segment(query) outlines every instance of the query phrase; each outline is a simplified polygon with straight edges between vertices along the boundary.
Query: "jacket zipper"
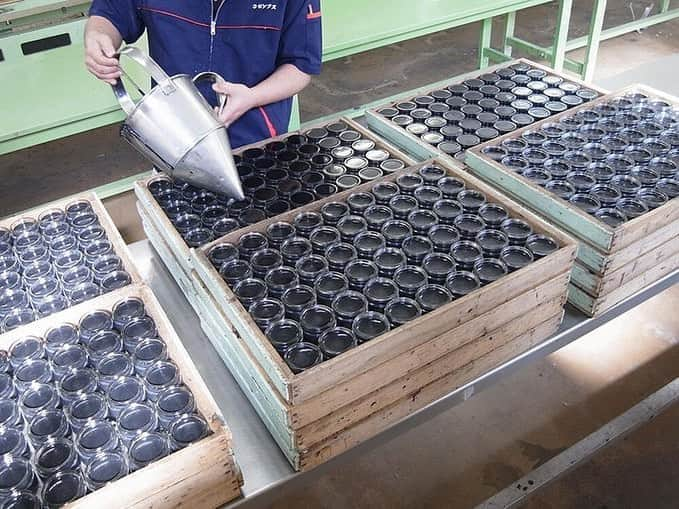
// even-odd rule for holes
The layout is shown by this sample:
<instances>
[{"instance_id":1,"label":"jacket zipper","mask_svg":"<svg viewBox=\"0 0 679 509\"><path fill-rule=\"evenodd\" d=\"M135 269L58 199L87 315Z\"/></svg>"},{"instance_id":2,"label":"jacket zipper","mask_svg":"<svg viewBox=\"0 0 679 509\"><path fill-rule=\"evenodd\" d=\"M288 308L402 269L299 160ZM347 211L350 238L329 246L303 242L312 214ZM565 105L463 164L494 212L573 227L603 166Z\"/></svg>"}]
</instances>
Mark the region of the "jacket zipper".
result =
<instances>
[{"instance_id":1,"label":"jacket zipper","mask_svg":"<svg viewBox=\"0 0 679 509\"><path fill-rule=\"evenodd\" d=\"M217 21L219 14L221 10L224 5L228 0L223 0L217 9L216 13L215 13L213 4L214 0L209 0L210 2L211 15L210 16L210 44L209 57L208 70L211 71L212 69L213 50L214 44L214 38L216 34L216 29Z\"/></svg>"}]
</instances>

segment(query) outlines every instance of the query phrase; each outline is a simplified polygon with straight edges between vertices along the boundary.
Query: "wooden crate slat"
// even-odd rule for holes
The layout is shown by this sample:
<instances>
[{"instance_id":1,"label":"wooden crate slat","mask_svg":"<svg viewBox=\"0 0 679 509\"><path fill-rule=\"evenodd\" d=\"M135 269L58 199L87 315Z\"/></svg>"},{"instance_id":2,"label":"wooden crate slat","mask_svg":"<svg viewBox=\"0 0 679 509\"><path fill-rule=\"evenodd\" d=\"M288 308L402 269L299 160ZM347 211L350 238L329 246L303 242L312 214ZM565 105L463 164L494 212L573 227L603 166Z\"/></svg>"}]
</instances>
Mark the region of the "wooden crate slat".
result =
<instances>
[{"instance_id":1,"label":"wooden crate slat","mask_svg":"<svg viewBox=\"0 0 679 509\"><path fill-rule=\"evenodd\" d=\"M345 431L305 452L301 461L301 470L308 470L363 442L406 417L466 383L537 345L556 331L561 321L563 312L558 315L550 318L521 337L470 363L421 389L407 395L396 403L371 416Z\"/></svg>"},{"instance_id":2,"label":"wooden crate slat","mask_svg":"<svg viewBox=\"0 0 679 509\"><path fill-rule=\"evenodd\" d=\"M610 271L603 277L591 273L577 262L573 273L573 283L591 295L601 298L651 269L658 264L670 259L679 258L679 235L673 239L655 248L620 268L614 271Z\"/></svg>"},{"instance_id":3,"label":"wooden crate slat","mask_svg":"<svg viewBox=\"0 0 679 509\"><path fill-rule=\"evenodd\" d=\"M313 422L299 431L298 445L304 450L324 440L372 414L378 412L398 399L405 393L409 393L487 354L520 336L543 322L545 318L560 315L563 310L566 294L562 291L560 296L534 307L534 312L519 320L515 319L495 330L487 332L483 330L470 342L436 359L422 368L409 372L405 376L357 401ZM442 340L449 340L454 336L450 333L442 336Z\"/></svg>"}]
</instances>

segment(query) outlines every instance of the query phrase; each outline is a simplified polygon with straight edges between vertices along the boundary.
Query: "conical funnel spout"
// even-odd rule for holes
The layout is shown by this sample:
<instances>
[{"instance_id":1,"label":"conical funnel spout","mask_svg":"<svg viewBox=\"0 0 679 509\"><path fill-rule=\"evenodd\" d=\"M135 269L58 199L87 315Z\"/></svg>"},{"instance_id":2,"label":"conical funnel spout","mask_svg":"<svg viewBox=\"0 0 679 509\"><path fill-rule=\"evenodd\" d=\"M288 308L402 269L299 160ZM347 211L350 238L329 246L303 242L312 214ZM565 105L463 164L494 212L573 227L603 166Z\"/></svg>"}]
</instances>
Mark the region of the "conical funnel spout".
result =
<instances>
[{"instance_id":1,"label":"conical funnel spout","mask_svg":"<svg viewBox=\"0 0 679 509\"><path fill-rule=\"evenodd\" d=\"M172 173L173 177L183 180L195 186L228 196L237 200L241 200L245 198L232 153L226 130L223 126L214 130L195 145L175 167Z\"/></svg>"}]
</instances>

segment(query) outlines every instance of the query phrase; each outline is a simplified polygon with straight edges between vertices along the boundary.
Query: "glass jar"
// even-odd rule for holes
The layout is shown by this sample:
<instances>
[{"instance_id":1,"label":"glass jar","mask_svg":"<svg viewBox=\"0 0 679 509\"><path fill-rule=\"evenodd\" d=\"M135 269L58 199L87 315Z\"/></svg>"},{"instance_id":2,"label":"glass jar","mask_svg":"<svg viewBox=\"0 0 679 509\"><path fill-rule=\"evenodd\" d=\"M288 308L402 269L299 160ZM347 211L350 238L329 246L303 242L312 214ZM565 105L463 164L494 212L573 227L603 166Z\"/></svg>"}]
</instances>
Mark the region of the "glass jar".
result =
<instances>
[{"instance_id":1,"label":"glass jar","mask_svg":"<svg viewBox=\"0 0 679 509\"><path fill-rule=\"evenodd\" d=\"M154 363L161 360L166 360L168 357L166 344L161 338L145 338L138 343L134 349L132 356L135 373L140 376L144 376L149 367Z\"/></svg>"},{"instance_id":2,"label":"glass jar","mask_svg":"<svg viewBox=\"0 0 679 509\"><path fill-rule=\"evenodd\" d=\"M67 295L72 305L76 305L94 298L100 295L101 291L98 285L93 282L85 282L79 284L72 289L68 291Z\"/></svg>"},{"instance_id":3,"label":"glass jar","mask_svg":"<svg viewBox=\"0 0 679 509\"><path fill-rule=\"evenodd\" d=\"M3 400L0 400L0 425L12 427L21 427L23 424L23 417L20 411L18 403L15 399L7 399Z\"/></svg>"},{"instance_id":4,"label":"glass jar","mask_svg":"<svg viewBox=\"0 0 679 509\"><path fill-rule=\"evenodd\" d=\"M323 356L324 360L328 360L338 356L357 345L357 341L351 330L341 327L336 327L323 333L319 340L319 346Z\"/></svg>"},{"instance_id":5,"label":"glass jar","mask_svg":"<svg viewBox=\"0 0 679 509\"><path fill-rule=\"evenodd\" d=\"M155 408L158 418L158 423L161 429L168 431L174 421L184 414L190 414L194 412L196 408L195 400L191 391L185 385L176 385L167 388L160 392L155 403Z\"/></svg>"},{"instance_id":6,"label":"glass jar","mask_svg":"<svg viewBox=\"0 0 679 509\"><path fill-rule=\"evenodd\" d=\"M109 387L107 394L108 404L111 416L117 419L121 412L130 404L145 401L146 397L146 392L144 383L138 378L133 376L121 376L116 379ZM149 367L144 373L148 372Z\"/></svg>"},{"instance_id":7,"label":"glass jar","mask_svg":"<svg viewBox=\"0 0 679 509\"><path fill-rule=\"evenodd\" d=\"M135 471L145 466L166 456L170 453L170 442L167 435L161 432L145 432L136 436L130 444L128 452L130 463L130 470Z\"/></svg>"},{"instance_id":8,"label":"glass jar","mask_svg":"<svg viewBox=\"0 0 679 509\"><path fill-rule=\"evenodd\" d=\"M181 415L174 420L170 426L168 434L170 439L171 450L176 451L200 440L209 434L209 427L206 420L201 416L195 413Z\"/></svg>"},{"instance_id":9,"label":"glass jar","mask_svg":"<svg viewBox=\"0 0 679 509\"><path fill-rule=\"evenodd\" d=\"M283 259L279 251L272 249L263 249L253 254L250 261L254 277L263 280L270 271L283 265Z\"/></svg>"},{"instance_id":10,"label":"glass jar","mask_svg":"<svg viewBox=\"0 0 679 509\"><path fill-rule=\"evenodd\" d=\"M42 410L34 415L29 422L27 429L28 437L34 448L38 448L44 443L50 439L58 439L67 437L70 429L63 411L56 409Z\"/></svg>"},{"instance_id":11,"label":"glass jar","mask_svg":"<svg viewBox=\"0 0 679 509\"><path fill-rule=\"evenodd\" d=\"M500 258L508 268L510 272L521 269L534 261L533 253L528 249L522 246L508 246L502 250Z\"/></svg>"},{"instance_id":12,"label":"glass jar","mask_svg":"<svg viewBox=\"0 0 679 509\"><path fill-rule=\"evenodd\" d=\"M390 330L391 326L386 316L380 313L370 311L357 316L352 325L352 331L359 343L364 343L384 334Z\"/></svg>"},{"instance_id":13,"label":"glass jar","mask_svg":"<svg viewBox=\"0 0 679 509\"><path fill-rule=\"evenodd\" d=\"M35 452L34 463L39 474L42 478L46 478L60 471L70 471L77 470L79 463L79 458L75 448L72 442L65 438L49 439Z\"/></svg>"},{"instance_id":14,"label":"glass jar","mask_svg":"<svg viewBox=\"0 0 679 509\"><path fill-rule=\"evenodd\" d=\"M439 285L429 284L420 288L415 295L415 299L422 309L423 313L428 313L452 301L452 296L445 287Z\"/></svg>"},{"instance_id":15,"label":"glass jar","mask_svg":"<svg viewBox=\"0 0 679 509\"><path fill-rule=\"evenodd\" d=\"M110 352L98 360L95 365L98 376L99 389L105 393L118 376L128 376L134 374L134 366L131 358L127 353L119 352Z\"/></svg>"},{"instance_id":16,"label":"glass jar","mask_svg":"<svg viewBox=\"0 0 679 509\"><path fill-rule=\"evenodd\" d=\"M133 403L123 410L120 414L117 421L117 425L121 441L127 448L136 436L142 433L156 430L158 426L158 417L155 406L145 403Z\"/></svg>"},{"instance_id":17,"label":"glass jar","mask_svg":"<svg viewBox=\"0 0 679 509\"><path fill-rule=\"evenodd\" d=\"M135 351L137 345L144 339L157 337L158 333L155 322L149 315L144 315L139 317L131 319L122 329L122 338L125 351L131 354Z\"/></svg>"},{"instance_id":18,"label":"glass jar","mask_svg":"<svg viewBox=\"0 0 679 509\"><path fill-rule=\"evenodd\" d=\"M30 461L26 458L15 456L5 455L0 458L0 478L3 482L0 486L0 496L3 498L10 496L11 493L24 490L34 492L39 488L38 479L32 466Z\"/></svg>"},{"instance_id":19,"label":"glass jar","mask_svg":"<svg viewBox=\"0 0 679 509\"><path fill-rule=\"evenodd\" d=\"M368 302L362 293L354 291L345 291L338 295L333 301L332 306L332 310L335 314L337 318L337 322L340 327L350 328L356 316L368 310Z\"/></svg>"},{"instance_id":20,"label":"glass jar","mask_svg":"<svg viewBox=\"0 0 679 509\"><path fill-rule=\"evenodd\" d=\"M281 247L281 252L285 265L294 267L298 260L313 253L313 249L309 240L303 237L293 237L284 242Z\"/></svg>"},{"instance_id":21,"label":"glass jar","mask_svg":"<svg viewBox=\"0 0 679 509\"><path fill-rule=\"evenodd\" d=\"M74 368L67 372L62 379L58 382L57 387L64 406L67 407L74 401L84 395L94 393L98 387L98 375L93 369L87 368Z\"/></svg>"},{"instance_id":22,"label":"glass jar","mask_svg":"<svg viewBox=\"0 0 679 509\"><path fill-rule=\"evenodd\" d=\"M445 282L448 275L454 271L456 264L452 257L446 254L440 253L431 253L425 257L422 263L422 267L428 276L429 283L443 285Z\"/></svg>"},{"instance_id":23,"label":"glass jar","mask_svg":"<svg viewBox=\"0 0 679 509\"><path fill-rule=\"evenodd\" d=\"M114 423L108 420L89 420L76 436L74 443L79 456L82 462L86 465L97 455L104 452L110 452L117 451L120 446L119 436Z\"/></svg>"},{"instance_id":24,"label":"glass jar","mask_svg":"<svg viewBox=\"0 0 679 509\"><path fill-rule=\"evenodd\" d=\"M220 275L229 286L233 288L239 283L244 280L251 278L253 274L252 268L249 263L243 260L234 260L229 262L224 263L219 270Z\"/></svg>"},{"instance_id":25,"label":"glass jar","mask_svg":"<svg viewBox=\"0 0 679 509\"><path fill-rule=\"evenodd\" d=\"M326 306L320 305L314 305L305 308L300 315L300 322L304 335L305 341L312 343L317 344L319 339L323 332L336 326L336 320L335 315L332 309Z\"/></svg>"},{"instance_id":26,"label":"glass jar","mask_svg":"<svg viewBox=\"0 0 679 509\"><path fill-rule=\"evenodd\" d=\"M337 295L342 292L349 289L349 283L347 277L338 272L329 272L320 276L317 280L315 286L315 291L319 303L327 306L331 306L332 302ZM287 304L286 305L286 309L288 309Z\"/></svg>"},{"instance_id":27,"label":"glass jar","mask_svg":"<svg viewBox=\"0 0 679 509\"><path fill-rule=\"evenodd\" d=\"M286 290L295 286L299 285L299 278L296 271L287 267L280 267L270 271L265 278L265 282L267 286L269 295L274 298L280 299Z\"/></svg>"},{"instance_id":28,"label":"glass jar","mask_svg":"<svg viewBox=\"0 0 679 509\"><path fill-rule=\"evenodd\" d=\"M297 261L296 265L296 269L301 283L305 285L312 286L314 285L315 281L319 276L328 271L329 267L328 263L325 257L311 254L304 257Z\"/></svg>"},{"instance_id":29,"label":"glass jar","mask_svg":"<svg viewBox=\"0 0 679 509\"><path fill-rule=\"evenodd\" d=\"M28 458L31 453L25 435L22 428L2 425L4 426L0 426L0 458L6 455L18 457L20 456Z\"/></svg>"},{"instance_id":30,"label":"glass jar","mask_svg":"<svg viewBox=\"0 0 679 509\"><path fill-rule=\"evenodd\" d=\"M105 396L97 392L83 395L72 402L69 408L65 409L67 419L75 436L83 429L83 427L91 421L97 421L105 419L108 415L108 405Z\"/></svg>"},{"instance_id":31,"label":"glass jar","mask_svg":"<svg viewBox=\"0 0 679 509\"><path fill-rule=\"evenodd\" d=\"M387 303L392 300L399 297L399 290L397 285L391 279L380 277L371 280L367 283L364 290L364 294L367 299L369 306L372 311L383 312Z\"/></svg>"},{"instance_id":32,"label":"glass jar","mask_svg":"<svg viewBox=\"0 0 679 509\"><path fill-rule=\"evenodd\" d=\"M406 297L400 297L389 302L385 308L385 315L393 328L398 327L421 316L422 311L418 303L413 299Z\"/></svg>"},{"instance_id":33,"label":"glass jar","mask_svg":"<svg viewBox=\"0 0 679 509\"><path fill-rule=\"evenodd\" d=\"M24 362L33 359L43 359L46 357L46 353L44 341L40 338L36 336L26 336L19 339L12 344L9 349L9 360L14 370Z\"/></svg>"},{"instance_id":34,"label":"glass jar","mask_svg":"<svg viewBox=\"0 0 679 509\"><path fill-rule=\"evenodd\" d=\"M260 329L264 331L273 323L283 319L285 315L285 309L282 303L278 300L270 298L264 298L252 304L248 311Z\"/></svg>"},{"instance_id":35,"label":"glass jar","mask_svg":"<svg viewBox=\"0 0 679 509\"><path fill-rule=\"evenodd\" d=\"M79 333L80 339L86 347L91 337L101 331L113 329L113 321L111 313L106 310L95 310L84 315L79 322Z\"/></svg>"},{"instance_id":36,"label":"glass jar","mask_svg":"<svg viewBox=\"0 0 679 509\"><path fill-rule=\"evenodd\" d=\"M312 343L306 342L299 342L291 346L286 352L284 356L284 359L294 374L297 374L309 369L322 362L323 358L323 354L318 346Z\"/></svg>"},{"instance_id":37,"label":"glass jar","mask_svg":"<svg viewBox=\"0 0 679 509\"><path fill-rule=\"evenodd\" d=\"M546 235L538 234L534 234L529 237L526 242L526 246L532 253L535 259L540 259L558 250L560 245L552 238Z\"/></svg>"},{"instance_id":38,"label":"glass jar","mask_svg":"<svg viewBox=\"0 0 679 509\"><path fill-rule=\"evenodd\" d=\"M36 382L43 383L50 383L54 377L49 362L45 359L29 359L25 361L14 370L14 379L15 385L20 392L26 391L32 383Z\"/></svg>"},{"instance_id":39,"label":"glass jar","mask_svg":"<svg viewBox=\"0 0 679 509\"><path fill-rule=\"evenodd\" d=\"M129 473L129 465L126 457L122 452L114 451L109 452L101 452L90 459L83 472L87 488L92 491L96 490L108 484L124 477Z\"/></svg>"},{"instance_id":40,"label":"glass jar","mask_svg":"<svg viewBox=\"0 0 679 509\"><path fill-rule=\"evenodd\" d=\"M508 268L500 259L484 258L477 261L474 265L474 273L478 278L481 284L482 285L486 285L494 282L508 273Z\"/></svg>"},{"instance_id":41,"label":"glass jar","mask_svg":"<svg viewBox=\"0 0 679 509\"><path fill-rule=\"evenodd\" d=\"M234 289L234 293L246 310L250 308L256 301L263 299L267 297L268 291L266 284L262 280L254 278L250 278L242 281L237 284Z\"/></svg>"},{"instance_id":42,"label":"glass jar","mask_svg":"<svg viewBox=\"0 0 679 509\"><path fill-rule=\"evenodd\" d=\"M325 253L325 258L327 259L330 270L338 272L343 272L349 262L359 257L354 245L342 242L342 243L338 243L328 247Z\"/></svg>"},{"instance_id":43,"label":"glass jar","mask_svg":"<svg viewBox=\"0 0 679 509\"><path fill-rule=\"evenodd\" d=\"M292 346L303 341L303 332L298 322L294 320L285 319L271 324L266 330L265 334L271 343L281 356Z\"/></svg>"},{"instance_id":44,"label":"glass jar","mask_svg":"<svg viewBox=\"0 0 679 509\"><path fill-rule=\"evenodd\" d=\"M133 319L145 317L145 306L143 300L137 297L128 297L116 303L112 309L112 317L114 325L119 331L123 331L126 325L128 325Z\"/></svg>"},{"instance_id":45,"label":"glass jar","mask_svg":"<svg viewBox=\"0 0 679 509\"><path fill-rule=\"evenodd\" d=\"M89 341L87 347L90 359L93 365L95 365L105 356L111 353L117 353L123 351L123 341L119 333L114 330L106 330L95 334Z\"/></svg>"}]
</instances>

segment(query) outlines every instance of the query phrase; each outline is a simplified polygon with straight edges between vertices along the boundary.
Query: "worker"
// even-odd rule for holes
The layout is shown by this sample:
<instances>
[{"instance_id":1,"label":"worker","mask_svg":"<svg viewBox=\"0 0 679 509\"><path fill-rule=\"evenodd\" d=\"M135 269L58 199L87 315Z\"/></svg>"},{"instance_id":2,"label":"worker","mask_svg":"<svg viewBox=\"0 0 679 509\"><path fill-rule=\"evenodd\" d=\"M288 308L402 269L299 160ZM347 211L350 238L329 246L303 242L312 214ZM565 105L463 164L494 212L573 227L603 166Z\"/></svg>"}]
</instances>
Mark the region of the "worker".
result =
<instances>
[{"instance_id":1,"label":"worker","mask_svg":"<svg viewBox=\"0 0 679 509\"><path fill-rule=\"evenodd\" d=\"M321 68L321 19L320 0L265 0L265 4L252 0L93 0L85 32L85 62L89 71L103 81L114 85L121 75L116 53L123 41L131 45L147 30L150 55L170 76L180 74L194 75L204 71L215 71L226 80L212 85L212 90L202 90L213 107L218 103L214 90L229 97L219 119L227 126L231 143L234 148L286 133L292 108L292 97L309 84L311 75L318 74Z\"/></svg>"}]
</instances>

